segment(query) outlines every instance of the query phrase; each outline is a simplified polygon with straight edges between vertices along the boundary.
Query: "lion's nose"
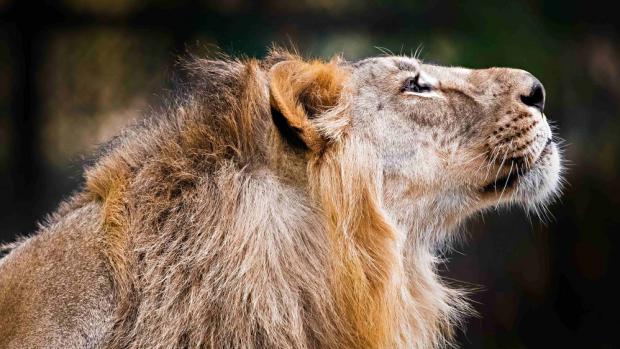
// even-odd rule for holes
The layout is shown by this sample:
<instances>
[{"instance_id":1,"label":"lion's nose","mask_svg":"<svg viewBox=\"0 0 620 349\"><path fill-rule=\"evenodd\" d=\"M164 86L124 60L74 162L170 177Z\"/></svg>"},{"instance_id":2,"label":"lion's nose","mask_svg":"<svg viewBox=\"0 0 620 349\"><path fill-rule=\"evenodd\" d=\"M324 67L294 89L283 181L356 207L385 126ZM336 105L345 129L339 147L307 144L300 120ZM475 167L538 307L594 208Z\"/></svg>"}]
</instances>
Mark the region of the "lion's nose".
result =
<instances>
[{"instance_id":1,"label":"lion's nose","mask_svg":"<svg viewBox=\"0 0 620 349\"><path fill-rule=\"evenodd\" d=\"M545 102L545 91L543 86L539 80L535 79L535 80L528 95L520 95L521 100L525 105L537 108L543 113Z\"/></svg>"}]
</instances>

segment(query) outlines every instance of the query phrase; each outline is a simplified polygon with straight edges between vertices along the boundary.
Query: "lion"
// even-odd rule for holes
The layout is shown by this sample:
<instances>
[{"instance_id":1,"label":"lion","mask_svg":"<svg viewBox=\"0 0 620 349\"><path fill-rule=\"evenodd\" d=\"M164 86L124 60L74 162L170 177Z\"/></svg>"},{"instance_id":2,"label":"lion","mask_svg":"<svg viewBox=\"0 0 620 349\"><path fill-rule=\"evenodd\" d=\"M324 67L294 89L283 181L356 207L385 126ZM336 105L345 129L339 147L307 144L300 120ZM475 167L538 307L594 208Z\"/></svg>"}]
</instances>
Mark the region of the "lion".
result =
<instances>
[{"instance_id":1,"label":"lion","mask_svg":"<svg viewBox=\"0 0 620 349\"><path fill-rule=\"evenodd\" d=\"M437 265L468 217L491 207L514 204L536 209L557 197L561 186L561 154L544 111L545 91L542 84L527 71L506 68L472 69L433 66L407 56L381 56L350 62L339 56L330 60L308 59L275 48L264 59L192 58L183 64L186 77L166 105L106 144L85 172L85 185L42 224L37 234L4 247L9 252L0 262L0 348L439 348L453 345L456 331L471 311L464 291L440 278Z\"/></svg>"}]
</instances>

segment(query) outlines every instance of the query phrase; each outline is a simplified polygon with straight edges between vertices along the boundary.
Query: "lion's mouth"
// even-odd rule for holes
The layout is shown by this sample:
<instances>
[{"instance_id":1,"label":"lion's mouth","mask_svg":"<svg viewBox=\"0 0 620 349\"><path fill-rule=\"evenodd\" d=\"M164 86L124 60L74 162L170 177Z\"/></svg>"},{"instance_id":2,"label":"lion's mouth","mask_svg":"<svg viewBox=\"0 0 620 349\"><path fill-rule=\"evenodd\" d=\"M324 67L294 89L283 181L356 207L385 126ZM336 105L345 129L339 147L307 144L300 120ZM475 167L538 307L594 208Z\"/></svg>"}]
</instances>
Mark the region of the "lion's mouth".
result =
<instances>
[{"instance_id":1,"label":"lion's mouth","mask_svg":"<svg viewBox=\"0 0 620 349\"><path fill-rule=\"evenodd\" d=\"M513 159L513 165L516 165L514 172L511 168L508 175L498 178L483 186L480 192L487 193L492 193L508 189L512 187L523 177L529 173L531 169L535 167L538 162L548 153L552 142L550 137L546 142L546 143L541 153L535 161L529 166L522 166L523 161L520 159Z\"/></svg>"},{"instance_id":2,"label":"lion's mouth","mask_svg":"<svg viewBox=\"0 0 620 349\"><path fill-rule=\"evenodd\" d=\"M490 193L499 191L510 188L516 183L519 178L530 171L526 169L525 172L521 172L517 171L512 172L507 176L502 177L487 184L482 188L482 192L486 193Z\"/></svg>"}]
</instances>

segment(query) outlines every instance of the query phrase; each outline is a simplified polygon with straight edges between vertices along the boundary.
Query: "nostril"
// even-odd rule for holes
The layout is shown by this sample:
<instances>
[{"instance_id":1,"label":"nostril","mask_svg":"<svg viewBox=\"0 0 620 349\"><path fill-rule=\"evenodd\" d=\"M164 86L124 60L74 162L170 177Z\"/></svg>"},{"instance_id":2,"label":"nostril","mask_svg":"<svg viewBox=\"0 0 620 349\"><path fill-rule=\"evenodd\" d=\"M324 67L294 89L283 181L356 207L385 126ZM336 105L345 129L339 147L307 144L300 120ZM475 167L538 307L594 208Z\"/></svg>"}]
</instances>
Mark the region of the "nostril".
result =
<instances>
[{"instance_id":1,"label":"nostril","mask_svg":"<svg viewBox=\"0 0 620 349\"><path fill-rule=\"evenodd\" d=\"M521 101L525 104L529 106L538 108L541 112L544 110L545 100L545 93L543 85L537 80L532 87L529 95L521 95Z\"/></svg>"}]
</instances>

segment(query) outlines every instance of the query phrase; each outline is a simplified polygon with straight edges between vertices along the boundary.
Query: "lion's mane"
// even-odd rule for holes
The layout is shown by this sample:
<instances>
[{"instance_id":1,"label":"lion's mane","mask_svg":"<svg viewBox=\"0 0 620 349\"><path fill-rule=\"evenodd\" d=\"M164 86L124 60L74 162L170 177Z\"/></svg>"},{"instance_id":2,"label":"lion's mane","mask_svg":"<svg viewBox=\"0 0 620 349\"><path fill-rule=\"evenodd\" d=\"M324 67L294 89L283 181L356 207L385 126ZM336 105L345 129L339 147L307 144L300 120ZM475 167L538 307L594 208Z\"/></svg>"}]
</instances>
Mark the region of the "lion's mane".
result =
<instances>
[{"instance_id":1,"label":"lion's mane","mask_svg":"<svg viewBox=\"0 0 620 349\"><path fill-rule=\"evenodd\" d=\"M167 106L112 141L86 173L85 191L73 201L95 200L101 204L105 254L113 280L117 307L113 328L105 344L110 348L372 348L405 347L428 348L448 343L463 305L458 292L445 287L436 274L437 259L427 249L401 251L395 240L395 229L382 209L380 176L374 159L363 139L346 138L346 105L335 109L321 127L332 130L334 139L307 160L307 180L300 184L279 176L270 168L274 150L278 152L278 134L271 119L267 71L275 62L297 58L285 52L274 52L267 60L194 59L184 64L188 79L179 85L180 95Z\"/></svg>"}]
</instances>

